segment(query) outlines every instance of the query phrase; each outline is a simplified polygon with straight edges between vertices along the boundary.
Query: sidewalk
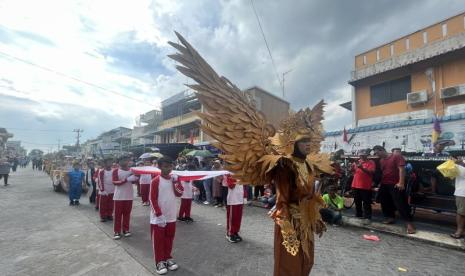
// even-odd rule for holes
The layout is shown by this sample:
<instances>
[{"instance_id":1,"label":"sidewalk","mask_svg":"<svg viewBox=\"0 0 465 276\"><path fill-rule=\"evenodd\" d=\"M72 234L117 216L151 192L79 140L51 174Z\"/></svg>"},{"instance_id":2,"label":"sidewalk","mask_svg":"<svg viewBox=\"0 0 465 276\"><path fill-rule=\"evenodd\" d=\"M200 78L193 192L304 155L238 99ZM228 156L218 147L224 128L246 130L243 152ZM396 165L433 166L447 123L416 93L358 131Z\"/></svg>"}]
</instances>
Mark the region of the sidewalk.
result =
<instances>
[{"instance_id":1,"label":"sidewalk","mask_svg":"<svg viewBox=\"0 0 465 276\"><path fill-rule=\"evenodd\" d=\"M367 225L363 220L355 217L354 207L351 209L343 211L343 221L344 225L366 229L377 232L381 232L403 237L414 240L425 242L439 246L452 249L465 251L465 244L464 239L452 239L449 235L455 231L455 215L451 214L433 214L431 211L418 209L415 215L415 223L417 230L416 234L408 235L406 232L405 223L400 219L396 220L396 224L386 225L382 223L382 216L378 205L375 204L373 208L373 219L371 223ZM255 201L251 201L252 206L264 208L264 206L261 202Z\"/></svg>"},{"instance_id":2,"label":"sidewalk","mask_svg":"<svg viewBox=\"0 0 465 276\"><path fill-rule=\"evenodd\" d=\"M407 234L406 229L405 222L398 218L396 224L386 225L382 223L382 216L377 205L374 205L373 214L373 221L369 224L364 224L363 220L355 217L354 206L351 210L344 210L343 221L345 225L367 229L374 231L382 232L404 237L409 239L422 241L447 248L465 251L465 244L464 239L452 239L449 235L455 231L455 215L451 214L434 214L428 210L417 210L417 211L414 217L414 223L417 229L416 234Z\"/></svg>"},{"instance_id":3,"label":"sidewalk","mask_svg":"<svg viewBox=\"0 0 465 276\"><path fill-rule=\"evenodd\" d=\"M21 169L10 175L10 185L6 187L0 186L0 219L1 223L0 232L0 259L1 275L70 275L74 276L83 275L152 275L149 271L102 231L75 207L68 206L68 200L66 196L58 196L52 189L49 178L44 172L34 171L27 168ZM83 194L83 202L88 197Z\"/></svg>"}]
</instances>

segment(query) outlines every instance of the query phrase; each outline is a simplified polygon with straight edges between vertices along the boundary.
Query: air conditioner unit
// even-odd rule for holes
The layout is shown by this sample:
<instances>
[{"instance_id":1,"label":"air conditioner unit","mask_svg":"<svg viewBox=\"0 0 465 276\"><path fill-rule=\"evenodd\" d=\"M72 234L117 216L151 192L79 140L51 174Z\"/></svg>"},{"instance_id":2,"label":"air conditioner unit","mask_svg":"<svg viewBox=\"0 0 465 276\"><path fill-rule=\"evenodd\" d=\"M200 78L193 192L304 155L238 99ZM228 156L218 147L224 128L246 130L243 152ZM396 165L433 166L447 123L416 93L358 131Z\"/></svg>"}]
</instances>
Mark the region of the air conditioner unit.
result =
<instances>
[{"instance_id":1,"label":"air conditioner unit","mask_svg":"<svg viewBox=\"0 0 465 276\"><path fill-rule=\"evenodd\" d=\"M462 86L457 86L445 88L441 90L441 93L440 98L443 99L451 98L459 96L465 95L465 85L460 85Z\"/></svg>"},{"instance_id":2,"label":"air conditioner unit","mask_svg":"<svg viewBox=\"0 0 465 276\"><path fill-rule=\"evenodd\" d=\"M413 105L411 104L417 104L426 103L428 100L428 96L427 91L419 91L421 92L416 92L408 93L407 96L407 104Z\"/></svg>"}]
</instances>

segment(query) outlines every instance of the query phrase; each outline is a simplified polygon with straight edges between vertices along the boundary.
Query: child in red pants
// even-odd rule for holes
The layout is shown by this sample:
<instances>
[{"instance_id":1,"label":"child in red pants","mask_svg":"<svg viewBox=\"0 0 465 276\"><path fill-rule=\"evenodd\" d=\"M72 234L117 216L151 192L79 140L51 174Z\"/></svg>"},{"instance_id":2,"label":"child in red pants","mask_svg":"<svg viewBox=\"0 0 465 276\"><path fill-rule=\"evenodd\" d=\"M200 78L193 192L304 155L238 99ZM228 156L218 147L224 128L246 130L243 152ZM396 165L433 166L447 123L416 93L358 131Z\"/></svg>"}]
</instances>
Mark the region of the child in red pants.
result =
<instances>
[{"instance_id":1,"label":"child in red pants","mask_svg":"<svg viewBox=\"0 0 465 276\"><path fill-rule=\"evenodd\" d=\"M104 159L104 168L98 171L97 181L99 193L98 194L99 198L98 204L101 222L106 222L107 220L112 221L113 219L113 214L114 204L113 199L115 188L113 182L113 178L112 159Z\"/></svg>"},{"instance_id":2,"label":"child in red pants","mask_svg":"<svg viewBox=\"0 0 465 276\"><path fill-rule=\"evenodd\" d=\"M151 233L155 261L156 265L156 272L161 275L167 273L169 269L172 271L178 269L178 266L171 255L175 235L176 221L176 197L180 197L183 192L183 187L178 181L176 176L170 175L173 168L173 161L167 157L163 157L157 161L162 174L153 179L151 185L150 192L151 214L150 213Z\"/></svg>"},{"instance_id":3,"label":"child in red pants","mask_svg":"<svg viewBox=\"0 0 465 276\"><path fill-rule=\"evenodd\" d=\"M226 238L229 242L234 243L240 242L243 240L239 235L243 211L243 207L245 195L243 185L237 185L234 180L230 176L226 176L227 186L228 184L227 205L227 231Z\"/></svg>"},{"instance_id":4,"label":"child in red pants","mask_svg":"<svg viewBox=\"0 0 465 276\"><path fill-rule=\"evenodd\" d=\"M129 231L130 219L130 215L132 210L133 196L133 186L131 182L137 181L137 177L133 176L130 170L129 165L130 158L126 156L120 158L119 162L120 168L118 169L114 169L112 175L112 179L115 186L114 197L113 195L115 217L114 220L114 239L117 240L121 238L121 229L124 236L127 237L131 236L131 232Z\"/></svg>"},{"instance_id":5,"label":"child in red pants","mask_svg":"<svg viewBox=\"0 0 465 276\"><path fill-rule=\"evenodd\" d=\"M193 195L193 181L181 181L183 188L183 193L181 197L181 202L180 206L178 220L180 221L191 222L195 221L191 218L191 210Z\"/></svg>"}]
</instances>

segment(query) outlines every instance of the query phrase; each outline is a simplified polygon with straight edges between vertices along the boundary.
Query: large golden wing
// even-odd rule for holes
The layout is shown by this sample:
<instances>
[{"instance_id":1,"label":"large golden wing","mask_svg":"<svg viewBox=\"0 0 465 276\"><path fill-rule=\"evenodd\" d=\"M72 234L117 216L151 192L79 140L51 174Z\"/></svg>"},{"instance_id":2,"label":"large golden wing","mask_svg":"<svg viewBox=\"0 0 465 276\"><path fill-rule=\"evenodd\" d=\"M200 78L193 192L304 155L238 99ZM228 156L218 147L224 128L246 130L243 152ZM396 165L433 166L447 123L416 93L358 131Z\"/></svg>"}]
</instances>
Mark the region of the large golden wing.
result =
<instances>
[{"instance_id":1,"label":"large golden wing","mask_svg":"<svg viewBox=\"0 0 465 276\"><path fill-rule=\"evenodd\" d=\"M194 80L198 84L186 85L195 91L205 111L196 113L202 120L201 129L217 141L214 145L225 153L221 156L226 162L226 169L234 173L234 177L242 183L256 185L263 184L263 178L268 166L264 166L263 162L268 163L266 158L261 162L257 162L267 155L273 160L273 151L270 144L270 139L275 133L274 127L266 122L263 114L258 112L252 99L224 77L218 75L212 68L200 55L181 35L175 32L181 44L169 42L170 45L177 49L178 53L168 56L183 65L176 67L180 72Z\"/></svg>"}]
</instances>

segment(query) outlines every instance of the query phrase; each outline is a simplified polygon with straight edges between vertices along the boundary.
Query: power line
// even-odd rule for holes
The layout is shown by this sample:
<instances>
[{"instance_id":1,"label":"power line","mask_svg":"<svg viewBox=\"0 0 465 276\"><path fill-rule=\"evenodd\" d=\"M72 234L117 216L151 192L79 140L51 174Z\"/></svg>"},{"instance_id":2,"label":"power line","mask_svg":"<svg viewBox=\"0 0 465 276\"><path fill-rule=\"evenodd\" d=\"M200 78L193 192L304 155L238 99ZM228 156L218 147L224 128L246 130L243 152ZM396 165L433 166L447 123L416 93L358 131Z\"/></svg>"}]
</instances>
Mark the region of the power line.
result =
<instances>
[{"instance_id":1,"label":"power line","mask_svg":"<svg viewBox=\"0 0 465 276\"><path fill-rule=\"evenodd\" d=\"M70 79L77 82L82 83L107 92L139 102L143 103L150 106L155 106L144 101L136 98L108 89L104 87L90 82L85 80L80 79L71 75L46 67L30 61L20 58L4 52L0 50L0 54L11 59L15 60L40 69L50 72L65 78Z\"/></svg>"},{"instance_id":2,"label":"power line","mask_svg":"<svg viewBox=\"0 0 465 276\"><path fill-rule=\"evenodd\" d=\"M272 63L274 69L276 74L277 79L281 87L283 86L276 66L269 46L265 35L263 29L258 15L255 8L253 0L250 0L251 4L252 7L255 15L263 38L267 49Z\"/></svg>"},{"instance_id":3,"label":"power line","mask_svg":"<svg viewBox=\"0 0 465 276\"><path fill-rule=\"evenodd\" d=\"M50 143L40 143L30 142L21 140L20 139L21 143L35 145L50 146L56 146L57 144L55 143L51 144L53 143L48 144ZM74 142L69 142L71 143L62 143L65 144L71 144Z\"/></svg>"}]
</instances>

